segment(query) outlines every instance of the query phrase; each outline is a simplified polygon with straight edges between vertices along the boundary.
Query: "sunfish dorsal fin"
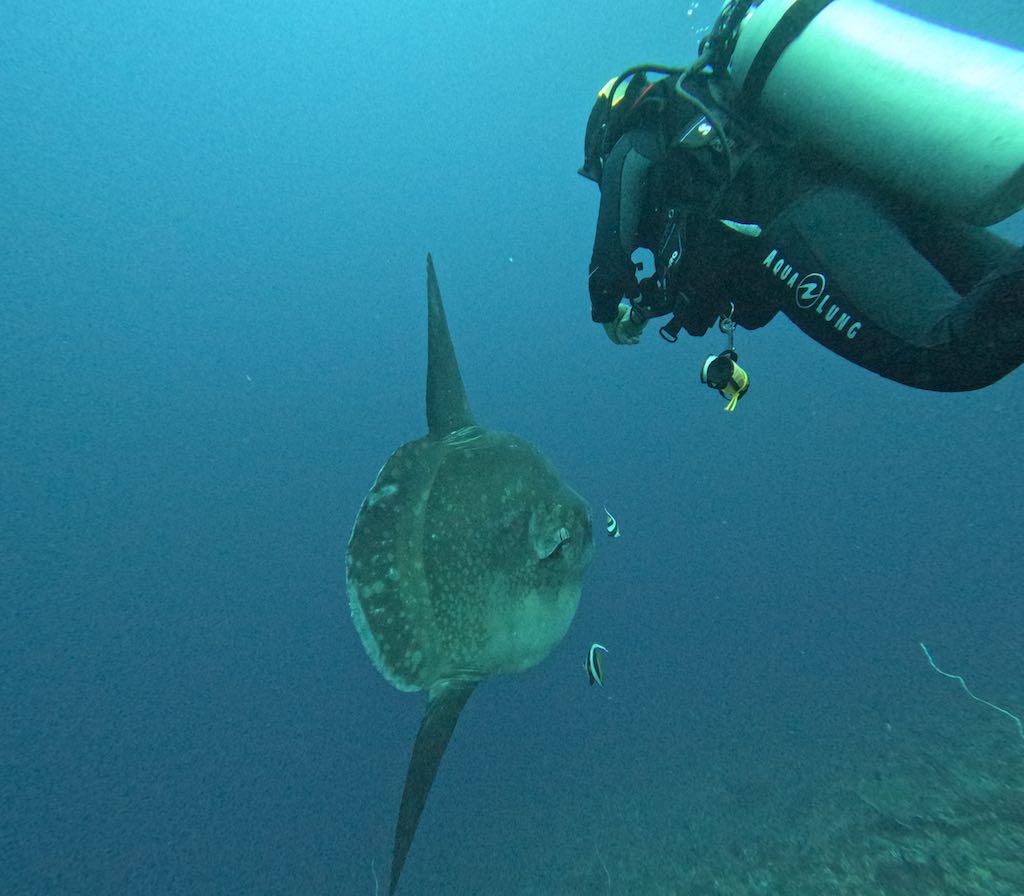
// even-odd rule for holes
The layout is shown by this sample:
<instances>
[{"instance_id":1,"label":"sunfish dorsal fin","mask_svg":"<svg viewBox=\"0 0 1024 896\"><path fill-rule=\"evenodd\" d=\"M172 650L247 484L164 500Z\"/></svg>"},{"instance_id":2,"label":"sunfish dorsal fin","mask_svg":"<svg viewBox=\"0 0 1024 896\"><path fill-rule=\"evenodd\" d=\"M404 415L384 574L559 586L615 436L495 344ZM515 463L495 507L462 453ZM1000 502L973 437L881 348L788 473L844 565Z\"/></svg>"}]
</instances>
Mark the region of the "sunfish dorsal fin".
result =
<instances>
[{"instance_id":1,"label":"sunfish dorsal fin","mask_svg":"<svg viewBox=\"0 0 1024 896\"><path fill-rule=\"evenodd\" d=\"M440 438L458 430L476 423L468 402L447 323L431 255L427 255L428 331L428 357L426 399L427 422L430 435Z\"/></svg>"},{"instance_id":2,"label":"sunfish dorsal fin","mask_svg":"<svg viewBox=\"0 0 1024 896\"><path fill-rule=\"evenodd\" d=\"M464 705L477 686L477 681L454 680L439 683L432 688L426 712L420 726L407 772L396 830L391 869L389 896L394 894L425 803L443 755Z\"/></svg>"}]
</instances>

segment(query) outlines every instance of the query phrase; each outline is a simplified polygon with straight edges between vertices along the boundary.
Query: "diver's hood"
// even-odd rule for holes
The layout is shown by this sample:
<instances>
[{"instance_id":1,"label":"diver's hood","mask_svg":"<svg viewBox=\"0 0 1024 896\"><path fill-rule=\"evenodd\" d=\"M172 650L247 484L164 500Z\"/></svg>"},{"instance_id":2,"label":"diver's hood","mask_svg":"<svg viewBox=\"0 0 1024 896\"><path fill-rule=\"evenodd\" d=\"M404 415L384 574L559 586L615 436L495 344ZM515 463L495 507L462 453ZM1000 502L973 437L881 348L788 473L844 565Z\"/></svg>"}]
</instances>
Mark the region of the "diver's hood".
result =
<instances>
[{"instance_id":1,"label":"diver's hood","mask_svg":"<svg viewBox=\"0 0 1024 896\"><path fill-rule=\"evenodd\" d=\"M608 153L628 127L632 112L649 85L644 71L630 70L607 82L599 92L587 122L584 143L584 163L578 170L579 174L595 182L600 183L605 159Z\"/></svg>"}]
</instances>

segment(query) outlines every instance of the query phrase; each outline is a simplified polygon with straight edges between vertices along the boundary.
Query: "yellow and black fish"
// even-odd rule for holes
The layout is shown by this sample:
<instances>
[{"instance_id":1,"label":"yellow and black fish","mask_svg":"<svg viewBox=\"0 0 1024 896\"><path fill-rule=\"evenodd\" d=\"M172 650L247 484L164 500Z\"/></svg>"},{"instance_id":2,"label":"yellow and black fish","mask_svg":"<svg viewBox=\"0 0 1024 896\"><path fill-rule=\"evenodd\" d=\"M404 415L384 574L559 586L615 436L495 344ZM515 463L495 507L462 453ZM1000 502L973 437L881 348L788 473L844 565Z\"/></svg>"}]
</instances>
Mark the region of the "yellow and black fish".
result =
<instances>
[{"instance_id":1,"label":"yellow and black fish","mask_svg":"<svg viewBox=\"0 0 1024 896\"><path fill-rule=\"evenodd\" d=\"M618 524L614 516L608 511L606 506L604 510L606 514L606 531L609 537L613 538L617 538L621 537L621 533L619 529Z\"/></svg>"},{"instance_id":2,"label":"yellow and black fish","mask_svg":"<svg viewBox=\"0 0 1024 896\"><path fill-rule=\"evenodd\" d=\"M607 648L599 644L595 643L590 646L584 666L588 674L590 686L597 684L603 687L603 671L601 657L599 651L608 652Z\"/></svg>"}]
</instances>

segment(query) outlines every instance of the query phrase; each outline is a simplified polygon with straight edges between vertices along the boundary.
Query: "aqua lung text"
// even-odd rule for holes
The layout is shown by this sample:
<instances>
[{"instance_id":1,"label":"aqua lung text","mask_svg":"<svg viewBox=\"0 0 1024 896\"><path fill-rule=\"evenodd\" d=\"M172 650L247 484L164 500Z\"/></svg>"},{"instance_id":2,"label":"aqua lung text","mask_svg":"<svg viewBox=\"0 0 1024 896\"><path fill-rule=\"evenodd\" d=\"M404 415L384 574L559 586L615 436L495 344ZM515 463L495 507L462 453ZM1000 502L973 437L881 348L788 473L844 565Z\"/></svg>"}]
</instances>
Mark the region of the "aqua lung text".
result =
<instances>
[{"instance_id":1,"label":"aqua lung text","mask_svg":"<svg viewBox=\"0 0 1024 896\"><path fill-rule=\"evenodd\" d=\"M762 263L768 271L794 291L797 306L803 310L812 311L821 316L837 330L849 339L855 338L862 325L861 321L855 321L835 303L831 301L831 297L826 288L827 282L825 275L817 272L803 275L792 267L776 249L772 249Z\"/></svg>"}]
</instances>

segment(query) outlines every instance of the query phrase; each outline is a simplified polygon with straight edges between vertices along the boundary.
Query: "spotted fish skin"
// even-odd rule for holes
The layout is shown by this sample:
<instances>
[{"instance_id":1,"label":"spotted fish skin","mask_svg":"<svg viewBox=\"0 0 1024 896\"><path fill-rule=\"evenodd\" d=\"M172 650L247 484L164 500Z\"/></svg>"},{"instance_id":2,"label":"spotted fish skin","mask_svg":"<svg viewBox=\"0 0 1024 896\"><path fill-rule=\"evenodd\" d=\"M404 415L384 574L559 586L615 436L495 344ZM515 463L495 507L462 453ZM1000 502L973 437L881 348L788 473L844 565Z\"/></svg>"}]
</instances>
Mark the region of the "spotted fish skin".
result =
<instances>
[{"instance_id":1,"label":"spotted fish skin","mask_svg":"<svg viewBox=\"0 0 1024 896\"><path fill-rule=\"evenodd\" d=\"M427 434L398 448L380 471L357 515L346 553L347 590L353 622L369 658L384 678L401 691L425 691L429 699L408 766L395 836L389 893L394 893L439 764L464 705L480 681L529 669L544 659L563 638L575 615L592 549L592 518L587 503L564 483L538 449L514 434L487 429L477 424L466 397L431 260L428 255L428 311Z\"/></svg>"},{"instance_id":2,"label":"spotted fish skin","mask_svg":"<svg viewBox=\"0 0 1024 896\"><path fill-rule=\"evenodd\" d=\"M580 497L562 484L553 468L535 448L515 435L482 429L474 440L451 444L429 437L402 446L393 454L364 501L349 544L346 574L353 619L370 659L385 678L400 690L427 690L441 678L469 676L481 679L523 671L540 662L565 635L579 603L583 571L590 557L592 541L590 514Z\"/></svg>"}]
</instances>

